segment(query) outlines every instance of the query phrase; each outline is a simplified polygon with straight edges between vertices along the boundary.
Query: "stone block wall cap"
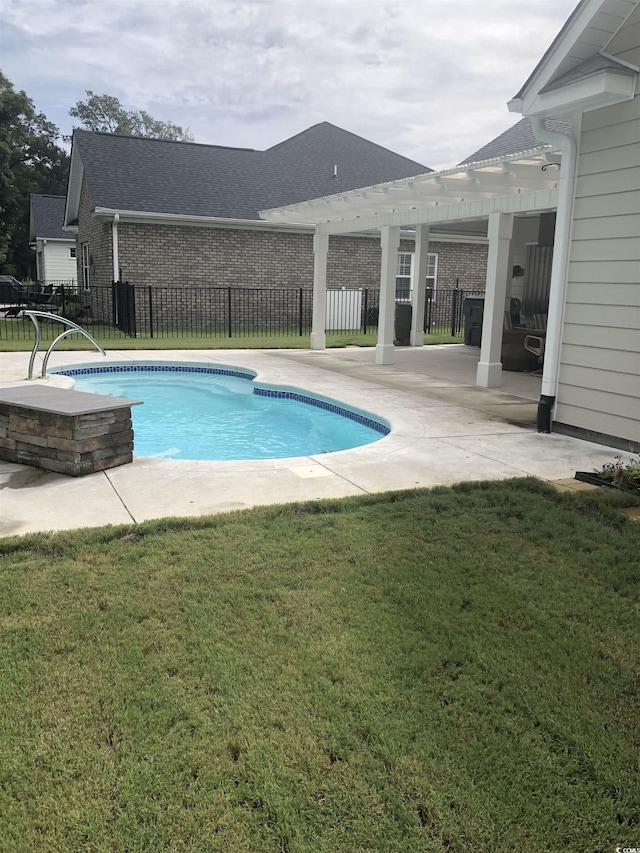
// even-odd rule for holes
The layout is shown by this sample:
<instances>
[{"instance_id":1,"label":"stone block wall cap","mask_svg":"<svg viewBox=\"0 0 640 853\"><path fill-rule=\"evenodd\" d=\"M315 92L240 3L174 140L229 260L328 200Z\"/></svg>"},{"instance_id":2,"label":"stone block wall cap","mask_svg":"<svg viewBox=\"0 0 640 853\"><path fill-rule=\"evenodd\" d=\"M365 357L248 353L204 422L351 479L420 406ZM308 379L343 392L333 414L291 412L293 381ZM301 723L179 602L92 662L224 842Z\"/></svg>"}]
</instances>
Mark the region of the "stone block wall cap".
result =
<instances>
[{"instance_id":1,"label":"stone block wall cap","mask_svg":"<svg viewBox=\"0 0 640 853\"><path fill-rule=\"evenodd\" d=\"M141 405L143 401L111 396L88 393L48 386L34 384L4 388L0 388L0 405L15 405L38 411L69 416L78 416L125 408L129 408L134 405Z\"/></svg>"}]
</instances>

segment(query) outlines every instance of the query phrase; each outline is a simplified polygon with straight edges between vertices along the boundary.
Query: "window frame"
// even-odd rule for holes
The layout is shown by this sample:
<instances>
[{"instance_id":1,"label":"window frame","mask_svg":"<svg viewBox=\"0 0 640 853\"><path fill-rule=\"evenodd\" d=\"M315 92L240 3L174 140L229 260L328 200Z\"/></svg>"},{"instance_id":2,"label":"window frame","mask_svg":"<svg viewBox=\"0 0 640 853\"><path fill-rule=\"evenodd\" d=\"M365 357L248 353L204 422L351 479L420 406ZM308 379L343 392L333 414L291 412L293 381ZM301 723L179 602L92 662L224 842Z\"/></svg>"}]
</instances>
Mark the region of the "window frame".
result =
<instances>
[{"instance_id":1,"label":"window frame","mask_svg":"<svg viewBox=\"0 0 640 853\"><path fill-rule=\"evenodd\" d=\"M412 295L412 289L411 285L412 281L415 259L415 252L397 252L396 281L396 301L401 302L411 301ZM431 290L435 294L437 287L438 263L438 253L427 253L427 264L426 287ZM409 258L409 274L406 273L407 265L406 258Z\"/></svg>"}]
</instances>

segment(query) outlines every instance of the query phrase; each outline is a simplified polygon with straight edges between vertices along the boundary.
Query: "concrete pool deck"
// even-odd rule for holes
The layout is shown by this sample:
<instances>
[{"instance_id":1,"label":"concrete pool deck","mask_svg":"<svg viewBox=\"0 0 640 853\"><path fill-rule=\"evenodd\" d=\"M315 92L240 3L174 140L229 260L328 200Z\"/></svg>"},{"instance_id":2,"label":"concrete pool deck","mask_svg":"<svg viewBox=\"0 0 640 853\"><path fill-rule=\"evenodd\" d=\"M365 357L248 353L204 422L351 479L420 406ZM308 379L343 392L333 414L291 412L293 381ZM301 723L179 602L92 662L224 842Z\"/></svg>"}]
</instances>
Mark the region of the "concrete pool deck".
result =
<instances>
[{"instance_id":1,"label":"concrete pool deck","mask_svg":"<svg viewBox=\"0 0 640 853\"><path fill-rule=\"evenodd\" d=\"M374 348L350 348L320 351L282 350L110 351L105 359L96 352L53 352L49 369L76 364L145 361L196 362L249 368L257 372L259 382L305 389L381 416L391 424L391 434L372 444L331 454L272 460L209 462L135 457L133 463L82 477L74 478L0 460L0 536L116 524L129 524L170 516L197 516L264 505L451 484L467 480L491 480L532 475L550 481L572 478L576 470L590 471L613 459L619 450L564 436L537 434L534 421L541 380L528 374L504 373L502 389L480 389L474 385L479 349L459 345L397 349L395 365L374 365ZM1 353L0 358L0 387L24 382L30 353ZM48 378L42 381L58 384L66 380Z\"/></svg>"}]
</instances>

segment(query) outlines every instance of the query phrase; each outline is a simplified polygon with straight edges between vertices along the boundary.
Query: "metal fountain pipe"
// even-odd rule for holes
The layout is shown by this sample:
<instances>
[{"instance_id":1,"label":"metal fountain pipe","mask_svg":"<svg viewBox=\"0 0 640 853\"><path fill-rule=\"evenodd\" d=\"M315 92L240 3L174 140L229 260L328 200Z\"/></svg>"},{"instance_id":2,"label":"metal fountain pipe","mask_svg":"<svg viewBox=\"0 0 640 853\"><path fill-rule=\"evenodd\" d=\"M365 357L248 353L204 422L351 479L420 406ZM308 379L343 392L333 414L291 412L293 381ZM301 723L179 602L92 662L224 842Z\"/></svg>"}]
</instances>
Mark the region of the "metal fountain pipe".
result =
<instances>
[{"instance_id":1,"label":"metal fountain pipe","mask_svg":"<svg viewBox=\"0 0 640 853\"><path fill-rule=\"evenodd\" d=\"M532 118L532 128L535 135L541 142L548 142L558 147L562 153L558 193L558 203L551 276L545 353L540 400L538 405L537 428L539 432L551 432L552 411L555 405L559 376L560 354L568 271L568 267L577 161L577 150L572 120L572 134L567 134L548 129L543 118Z\"/></svg>"},{"instance_id":2,"label":"metal fountain pipe","mask_svg":"<svg viewBox=\"0 0 640 853\"><path fill-rule=\"evenodd\" d=\"M29 380L33 379L33 369L35 360L41 340L41 332L40 325L37 318L39 317L56 320L70 327L56 337L49 347L43 360L41 378L46 377L46 370L49 358L53 350L58 342L68 335L75 333L80 333L88 339L97 349L103 356L107 356L105 352L95 339L85 330L80 326L64 317L46 312L28 310L23 313L30 318L35 327L35 341L29 362L28 375Z\"/></svg>"}]
</instances>

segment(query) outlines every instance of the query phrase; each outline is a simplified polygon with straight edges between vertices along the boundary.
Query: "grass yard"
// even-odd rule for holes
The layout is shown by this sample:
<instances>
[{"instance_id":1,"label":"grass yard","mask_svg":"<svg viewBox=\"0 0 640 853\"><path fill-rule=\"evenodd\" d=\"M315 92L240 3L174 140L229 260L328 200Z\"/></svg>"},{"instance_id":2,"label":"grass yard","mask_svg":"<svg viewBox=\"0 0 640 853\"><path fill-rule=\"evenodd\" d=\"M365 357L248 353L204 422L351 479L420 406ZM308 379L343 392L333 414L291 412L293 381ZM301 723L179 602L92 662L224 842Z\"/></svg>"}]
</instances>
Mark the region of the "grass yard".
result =
<instances>
[{"instance_id":1,"label":"grass yard","mask_svg":"<svg viewBox=\"0 0 640 853\"><path fill-rule=\"evenodd\" d=\"M151 338L147 337L130 338L103 327L88 326L87 330L105 350L206 349L307 349L310 345L310 335L300 336L296 334L287 335L215 337L202 335L177 334ZM34 341L31 322L21 330L9 329L2 332L2 321L0 321L0 352L31 352ZM377 332L374 328L369 334L342 332L327 332L326 343L328 348L351 346L374 347L377 342ZM82 336L73 334L56 345L56 350L80 350L95 351L94 347ZM452 343L463 343L463 336L453 337L448 333L429 333L424 336L425 345ZM40 351L44 354L53 338L48 328L49 337L40 344ZM57 333L63 326L55 326Z\"/></svg>"},{"instance_id":2,"label":"grass yard","mask_svg":"<svg viewBox=\"0 0 640 853\"><path fill-rule=\"evenodd\" d=\"M60 851L173 851L251 853L413 853L417 851L611 853L617 847L640 846L640 744L638 595L640 528L612 507L637 500L615 492L561 495L537 480L515 480L259 509L215 517L0 540L0 850L21 853Z\"/></svg>"}]
</instances>

